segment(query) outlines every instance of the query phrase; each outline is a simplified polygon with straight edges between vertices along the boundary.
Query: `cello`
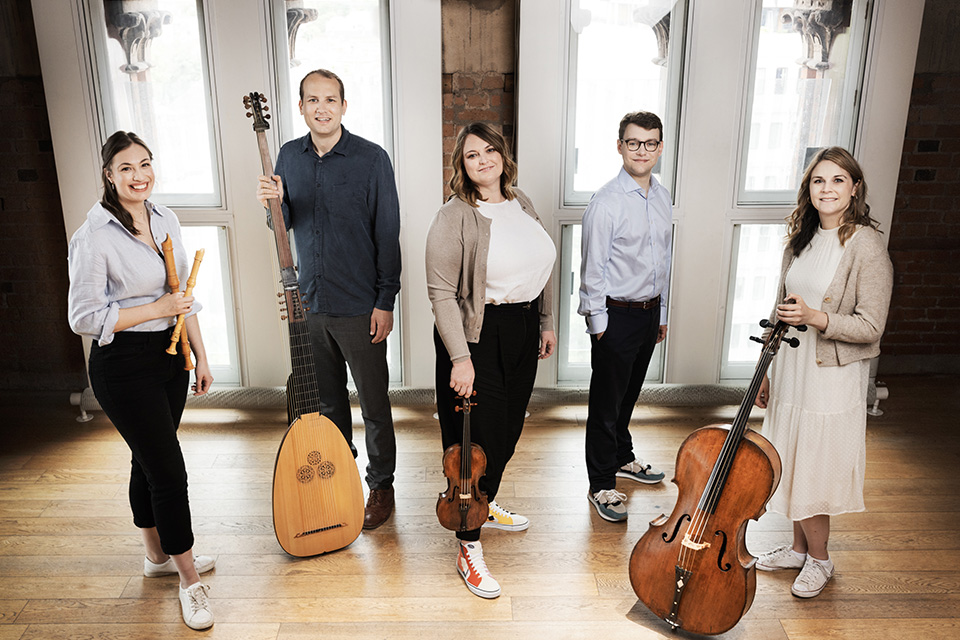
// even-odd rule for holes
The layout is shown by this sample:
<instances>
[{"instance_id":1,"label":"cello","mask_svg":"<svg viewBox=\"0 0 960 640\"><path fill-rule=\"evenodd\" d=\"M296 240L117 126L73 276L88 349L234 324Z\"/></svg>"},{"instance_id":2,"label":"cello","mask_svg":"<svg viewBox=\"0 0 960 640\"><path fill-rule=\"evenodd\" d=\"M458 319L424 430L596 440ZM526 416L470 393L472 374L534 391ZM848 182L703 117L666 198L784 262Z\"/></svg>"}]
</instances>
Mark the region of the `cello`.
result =
<instances>
[{"instance_id":1,"label":"cello","mask_svg":"<svg viewBox=\"0 0 960 640\"><path fill-rule=\"evenodd\" d=\"M461 404L454 409L463 412L463 427L462 444L451 444L444 452L442 459L444 474L447 479L447 489L439 494L436 508L438 519L441 525L450 530L463 532L479 529L488 518L488 499L486 493L479 489L479 480L484 474L486 463L486 455L481 446L472 442L470 430L470 417L471 409L475 404L468 397L462 397Z\"/></svg>"},{"instance_id":2,"label":"cello","mask_svg":"<svg viewBox=\"0 0 960 640\"><path fill-rule=\"evenodd\" d=\"M276 458L273 483L273 523L278 542L285 552L296 557L306 557L334 551L352 543L361 533L364 513L363 490L354 457L343 435L330 419L320 414L320 400L312 347L283 215L278 200L270 198L269 205L281 273L282 293L278 294L287 313L280 316L288 322L292 372L288 392L288 404L291 423L282 440ZM257 135L263 174L271 175L273 170L265 134L268 128L266 98L254 91L242 99Z\"/></svg>"},{"instance_id":3,"label":"cello","mask_svg":"<svg viewBox=\"0 0 960 640\"><path fill-rule=\"evenodd\" d=\"M750 337L764 345L757 367L732 425L713 425L700 428L687 437L678 452L674 482L680 490L671 517L663 515L654 520L634 548L629 561L630 582L639 599L656 615L671 626L702 634L720 634L735 626L752 605L756 589L756 559L745 547L746 520L760 518L780 479L781 465L778 453L767 439L746 427L753 403L767 370L783 341L796 348L800 340L784 336L791 325L764 320L759 323L764 328L774 327L765 340ZM807 328L801 325L794 328L803 332Z\"/></svg>"}]
</instances>

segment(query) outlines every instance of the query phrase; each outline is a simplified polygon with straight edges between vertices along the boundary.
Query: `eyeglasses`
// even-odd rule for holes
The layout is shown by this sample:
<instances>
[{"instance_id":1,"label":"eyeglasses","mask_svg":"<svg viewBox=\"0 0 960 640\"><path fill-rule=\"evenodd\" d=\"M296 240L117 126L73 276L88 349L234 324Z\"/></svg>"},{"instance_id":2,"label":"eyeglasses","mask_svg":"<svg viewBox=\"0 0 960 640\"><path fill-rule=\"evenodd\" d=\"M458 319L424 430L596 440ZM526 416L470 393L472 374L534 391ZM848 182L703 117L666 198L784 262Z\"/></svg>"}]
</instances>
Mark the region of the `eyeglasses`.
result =
<instances>
[{"instance_id":1,"label":"eyeglasses","mask_svg":"<svg viewBox=\"0 0 960 640\"><path fill-rule=\"evenodd\" d=\"M621 140L625 145L629 151L634 152L640 149L641 145L649 152L653 152L658 149L662 141L660 140L652 140L641 141L634 139L627 139L625 140Z\"/></svg>"}]
</instances>

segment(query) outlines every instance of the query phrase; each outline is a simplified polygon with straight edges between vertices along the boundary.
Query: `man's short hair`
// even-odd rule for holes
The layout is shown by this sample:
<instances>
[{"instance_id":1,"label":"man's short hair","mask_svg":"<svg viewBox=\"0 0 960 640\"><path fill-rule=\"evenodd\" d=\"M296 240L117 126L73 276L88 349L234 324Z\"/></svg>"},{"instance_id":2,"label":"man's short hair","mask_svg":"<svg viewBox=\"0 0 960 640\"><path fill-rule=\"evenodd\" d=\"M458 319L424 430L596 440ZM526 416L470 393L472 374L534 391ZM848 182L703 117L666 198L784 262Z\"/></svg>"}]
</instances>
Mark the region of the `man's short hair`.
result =
<instances>
[{"instance_id":1,"label":"man's short hair","mask_svg":"<svg viewBox=\"0 0 960 640\"><path fill-rule=\"evenodd\" d=\"M326 78L337 81L339 87L341 102L345 100L344 84L339 76L333 72L325 69L316 69L307 73L300 82L299 91L300 100L302 101L304 96L304 84L307 78L313 75L319 75Z\"/></svg>"},{"instance_id":2,"label":"man's short hair","mask_svg":"<svg viewBox=\"0 0 960 640\"><path fill-rule=\"evenodd\" d=\"M626 129L629 124L634 124L645 130L658 130L661 142L663 138L663 126L659 117L652 113L644 111L638 111L626 114L620 122L618 139L622 140Z\"/></svg>"}]
</instances>

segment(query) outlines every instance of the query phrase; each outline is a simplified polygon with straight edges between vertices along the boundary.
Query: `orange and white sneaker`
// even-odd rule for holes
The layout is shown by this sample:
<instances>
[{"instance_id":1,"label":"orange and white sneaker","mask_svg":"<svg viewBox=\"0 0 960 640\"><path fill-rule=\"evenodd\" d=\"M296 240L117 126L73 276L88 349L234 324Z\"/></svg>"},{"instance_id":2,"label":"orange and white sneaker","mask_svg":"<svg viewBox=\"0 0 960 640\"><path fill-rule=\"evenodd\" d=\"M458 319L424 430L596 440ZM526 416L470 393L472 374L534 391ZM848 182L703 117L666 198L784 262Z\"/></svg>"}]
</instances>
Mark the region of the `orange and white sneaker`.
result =
<instances>
[{"instance_id":1,"label":"orange and white sneaker","mask_svg":"<svg viewBox=\"0 0 960 640\"><path fill-rule=\"evenodd\" d=\"M458 572L463 579L468 589L477 596L490 599L498 597L501 592L500 584L493 578L488 569L483 558L481 542L458 542L459 551L457 565Z\"/></svg>"},{"instance_id":2,"label":"orange and white sneaker","mask_svg":"<svg viewBox=\"0 0 960 640\"><path fill-rule=\"evenodd\" d=\"M500 506L494 501L490 501L488 506L489 510L488 520L481 527L486 528L499 529L509 531L522 531L527 529L530 524L529 519L524 516L508 511Z\"/></svg>"}]
</instances>

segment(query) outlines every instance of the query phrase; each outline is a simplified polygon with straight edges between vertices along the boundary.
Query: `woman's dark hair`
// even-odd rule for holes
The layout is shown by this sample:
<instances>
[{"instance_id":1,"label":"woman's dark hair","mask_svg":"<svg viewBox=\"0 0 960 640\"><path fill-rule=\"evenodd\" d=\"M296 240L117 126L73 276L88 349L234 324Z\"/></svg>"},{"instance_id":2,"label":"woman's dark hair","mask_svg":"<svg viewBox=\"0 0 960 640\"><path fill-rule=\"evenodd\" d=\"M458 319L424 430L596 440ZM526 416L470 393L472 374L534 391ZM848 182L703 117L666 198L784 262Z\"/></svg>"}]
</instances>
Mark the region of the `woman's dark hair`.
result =
<instances>
[{"instance_id":1,"label":"woman's dark hair","mask_svg":"<svg viewBox=\"0 0 960 640\"><path fill-rule=\"evenodd\" d=\"M794 256L798 256L808 246L820 225L819 213L812 203L810 195L810 183L814 169L823 161L833 162L850 175L855 189L848 209L844 212L838 234L842 246L852 236L858 226L867 226L876 229L879 223L869 215L870 207L866 202L867 188L862 169L854 157L843 147L827 147L819 151L813 156L804 173L797 198L797 206L787 220L788 224L787 238L789 247Z\"/></svg>"},{"instance_id":2,"label":"woman's dark hair","mask_svg":"<svg viewBox=\"0 0 960 640\"><path fill-rule=\"evenodd\" d=\"M475 122L462 128L457 137L452 157L453 169L450 185L453 194L474 207L481 198L479 191L467 174L464 163L464 144L467 137L472 134L476 136L494 148L502 156L503 166L500 181L501 192L506 199L513 200L516 196L513 186L516 180L518 172L517 166L510 155L506 142L501 133L488 124L480 122Z\"/></svg>"},{"instance_id":3,"label":"woman's dark hair","mask_svg":"<svg viewBox=\"0 0 960 640\"><path fill-rule=\"evenodd\" d=\"M139 235L130 212L126 211L121 204L115 187L108 178L107 174L115 156L131 146L138 145L146 150L150 159L154 158L152 153L145 143L133 132L117 131L109 137L101 148L103 195L101 201L101 205L113 214L122 225L134 235Z\"/></svg>"}]
</instances>

